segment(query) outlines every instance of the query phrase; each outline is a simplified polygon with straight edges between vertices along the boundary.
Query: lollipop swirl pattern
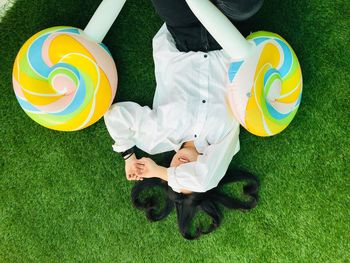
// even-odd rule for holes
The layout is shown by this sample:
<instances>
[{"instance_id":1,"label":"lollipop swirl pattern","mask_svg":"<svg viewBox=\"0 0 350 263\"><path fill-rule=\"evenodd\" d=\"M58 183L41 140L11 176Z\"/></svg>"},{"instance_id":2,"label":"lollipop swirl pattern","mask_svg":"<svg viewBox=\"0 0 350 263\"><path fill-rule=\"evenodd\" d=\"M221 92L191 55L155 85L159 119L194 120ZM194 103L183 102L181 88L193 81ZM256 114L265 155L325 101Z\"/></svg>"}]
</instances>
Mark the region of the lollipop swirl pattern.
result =
<instances>
[{"instance_id":1,"label":"lollipop swirl pattern","mask_svg":"<svg viewBox=\"0 0 350 263\"><path fill-rule=\"evenodd\" d=\"M281 132L287 127L294 117L300 104L302 95L302 74L299 62L293 50L283 38L276 34L261 31L251 34L247 39L256 46L255 51L248 58L243 61L234 61L230 64L228 73L229 85L229 93L228 97L233 114L246 129L252 133L259 136L271 136Z\"/></svg>"},{"instance_id":2,"label":"lollipop swirl pattern","mask_svg":"<svg viewBox=\"0 0 350 263\"><path fill-rule=\"evenodd\" d=\"M13 85L16 96L21 106L28 116L38 123L48 128L61 131L70 131L79 130L89 126L98 121L108 109L113 101L117 86L117 73L115 63L108 50L103 44L98 44L88 39L82 30L70 27L54 27L42 31L30 38L23 46L18 54L14 64L13 77Z\"/></svg>"}]
</instances>

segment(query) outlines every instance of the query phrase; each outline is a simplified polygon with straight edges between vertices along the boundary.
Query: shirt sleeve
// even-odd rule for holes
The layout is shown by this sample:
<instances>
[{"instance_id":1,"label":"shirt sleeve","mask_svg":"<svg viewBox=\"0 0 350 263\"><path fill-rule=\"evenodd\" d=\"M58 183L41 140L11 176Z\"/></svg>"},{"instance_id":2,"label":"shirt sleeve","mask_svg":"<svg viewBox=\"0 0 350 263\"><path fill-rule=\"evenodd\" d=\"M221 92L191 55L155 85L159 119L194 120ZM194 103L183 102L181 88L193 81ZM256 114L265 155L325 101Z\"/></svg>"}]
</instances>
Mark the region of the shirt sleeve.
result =
<instances>
[{"instance_id":1,"label":"shirt sleeve","mask_svg":"<svg viewBox=\"0 0 350 263\"><path fill-rule=\"evenodd\" d=\"M171 167L167 169L168 177L168 184L174 191L179 192L183 189L189 190L195 192L205 192L217 186L226 173L233 156L239 151L239 124L233 130L220 141L207 147L203 154L198 156L197 161L181 165L177 167Z\"/></svg>"},{"instance_id":2,"label":"shirt sleeve","mask_svg":"<svg viewBox=\"0 0 350 263\"><path fill-rule=\"evenodd\" d=\"M136 103L130 102L123 102L112 105L104 116L104 120L108 131L110 135L115 142L112 149L117 152L122 152L127 150L134 146L136 146L142 150L150 154L155 154L178 149L179 147L170 137L170 130L163 128L157 116L157 113L146 106L143 107Z\"/></svg>"}]
</instances>

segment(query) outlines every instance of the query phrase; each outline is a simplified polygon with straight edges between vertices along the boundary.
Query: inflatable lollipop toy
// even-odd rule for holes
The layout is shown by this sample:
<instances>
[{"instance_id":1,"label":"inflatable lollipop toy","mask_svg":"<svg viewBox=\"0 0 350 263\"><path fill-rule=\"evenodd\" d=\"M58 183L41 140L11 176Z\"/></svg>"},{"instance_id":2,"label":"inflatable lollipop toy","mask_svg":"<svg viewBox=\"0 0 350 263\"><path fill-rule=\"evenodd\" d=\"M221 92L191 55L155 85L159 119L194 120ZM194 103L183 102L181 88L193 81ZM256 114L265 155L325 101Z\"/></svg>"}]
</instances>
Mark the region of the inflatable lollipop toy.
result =
<instances>
[{"instance_id":1,"label":"inflatable lollipop toy","mask_svg":"<svg viewBox=\"0 0 350 263\"><path fill-rule=\"evenodd\" d=\"M117 87L117 70L113 59L107 48L101 43L107 33L120 12L126 0L103 0L84 31L73 27L54 27L46 29L34 35L21 48L15 60L13 72L13 85L15 93L20 105L29 117L41 125L51 129L62 131L74 131L82 129L91 125L99 120L109 108L115 96Z\"/></svg>"},{"instance_id":2,"label":"inflatable lollipop toy","mask_svg":"<svg viewBox=\"0 0 350 263\"><path fill-rule=\"evenodd\" d=\"M227 81L228 79L228 100L232 111L237 120L250 132L259 136L271 136L279 133L285 129L290 123L294 117L300 104L302 95L302 74L299 62L294 52L290 46L283 38L276 34L263 31L253 33L245 39L229 20L209 0L186 0L188 5L196 16L216 40L231 57L232 61L228 68Z\"/></svg>"}]
</instances>

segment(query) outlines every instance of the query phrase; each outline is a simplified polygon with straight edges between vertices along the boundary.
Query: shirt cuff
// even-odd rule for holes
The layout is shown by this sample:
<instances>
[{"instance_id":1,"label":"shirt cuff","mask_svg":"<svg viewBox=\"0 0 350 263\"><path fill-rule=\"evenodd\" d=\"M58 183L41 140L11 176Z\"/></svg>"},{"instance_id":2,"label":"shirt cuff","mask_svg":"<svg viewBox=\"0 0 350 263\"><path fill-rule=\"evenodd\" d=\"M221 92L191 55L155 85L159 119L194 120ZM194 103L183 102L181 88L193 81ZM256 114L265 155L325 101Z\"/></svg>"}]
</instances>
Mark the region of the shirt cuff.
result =
<instances>
[{"instance_id":1,"label":"shirt cuff","mask_svg":"<svg viewBox=\"0 0 350 263\"><path fill-rule=\"evenodd\" d=\"M178 183L176 179L175 172L176 167L169 167L168 169L167 167L168 184L172 189L174 191L178 193L181 193L180 185Z\"/></svg>"},{"instance_id":2,"label":"shirt cuff","mask_svg":"<svg viewBox=\"0 0 350 263\"><path fill-rule=\"evenodd\" d=\"M124 152L129 149L135 146L136 145L132 142L134 141L129 141L127 142L126 142L122 145L117 145L117 143L115 143L112 147L114 151L120 153Z\"/></svg>"}]
</instances>

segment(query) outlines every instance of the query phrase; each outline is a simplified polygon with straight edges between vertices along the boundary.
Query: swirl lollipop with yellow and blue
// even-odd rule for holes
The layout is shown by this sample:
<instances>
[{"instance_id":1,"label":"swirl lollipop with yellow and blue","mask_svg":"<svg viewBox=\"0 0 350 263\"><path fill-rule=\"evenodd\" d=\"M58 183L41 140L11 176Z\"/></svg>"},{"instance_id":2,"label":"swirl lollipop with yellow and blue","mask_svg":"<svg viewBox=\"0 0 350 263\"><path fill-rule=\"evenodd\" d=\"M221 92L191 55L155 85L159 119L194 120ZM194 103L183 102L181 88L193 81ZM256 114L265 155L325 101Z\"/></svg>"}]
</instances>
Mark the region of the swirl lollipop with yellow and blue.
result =
<instances>
[{"instance_id":1,"label":"swirl lollipop with yellow and blue","mask_svg":"<svg viewBox=\"0 0 350 263\"><path fill-rule=\"evenodd\" d=\"M245 39L230 21L208 0L186 0L189 6L193 12L210 33L230 56L233 59L228 67L227 79L228 85L228 91L227 95L231 110L235 117L240 123L244 127L250 132L259 136L271 136L282 132L290 123L293 119L297 111L301 101L302 93L302 74L299 62L295 53L289 44L280 36L273 33L262 31L253 33Z\"/></svg>"},{"instance_id":2,"label":"swirl lollipop with yellow and blue","mask_svg":"<svg viewBox=\"0 0 350 263\"><path fill-rule=\"evenodd\" d=\"M73 27L54 27L43 30L33 36L22 46L15 60L13 71L13 85L16 96L20 105L28 116L41 125L51 129L62 131L74 131L83 129L95 123L101 118L111 105L116 94L118 78L116 66L112 57L106 46L101 43L107 33L120 12L126 0L103 0L84 31Z\"/></svg>"}]
</instances>

